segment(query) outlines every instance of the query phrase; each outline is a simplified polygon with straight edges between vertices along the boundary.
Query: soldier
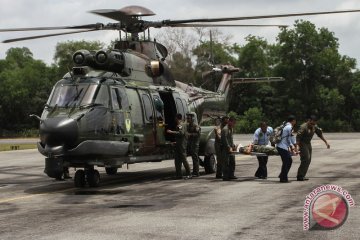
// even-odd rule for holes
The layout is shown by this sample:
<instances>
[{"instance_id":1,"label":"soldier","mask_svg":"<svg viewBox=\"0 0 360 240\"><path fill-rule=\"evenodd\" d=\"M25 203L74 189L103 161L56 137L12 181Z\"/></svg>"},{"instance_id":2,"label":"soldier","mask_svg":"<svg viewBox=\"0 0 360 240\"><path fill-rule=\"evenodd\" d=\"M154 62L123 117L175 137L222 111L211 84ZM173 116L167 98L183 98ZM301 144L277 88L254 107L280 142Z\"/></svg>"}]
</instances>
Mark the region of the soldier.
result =
<instances>
[{"instance_id":1,"label":"soldier","mask_svg":"<svg viewBox=\"0 0 360 240\"><path fill-rule=\"evenodd\" d=\"M312 150L311 141L313 137L314 133L316 133L319 138L323 140L329 150L330 146L326 140L323 135L322 129L317 126L317 120L316 116L312 115L311 115L307 121L303 124L300 127L299 131L297 132L296 141L299 147L301 164L298 169L297 177L297 181L301 181L310 180L307 178L305 178L308 169L311 161L312 154Z\"/></svg>"},{"instance_id":2,"label":"soldier","mask_svg":"<svg viewBox=\"0 0 360 240\"><path fill-rule=\"evenodd\" d=\"M254 145L258 145L265 146L269 144L269 139L270 137L273 133L273 128L266 125L268 124L264 121L260 123L260 127L256 130L254 134L253 143ZM267 177L267 168L268 156L257 156L259 166L255 174L255 177L262 179L266 179Z\"/></svg>"},{"instance_id":3,"label":"soldier","mask_svg":"<svg viewBox=\"0 0 360 240\"><path fill-rule=\"evenodd\" d=\"M282 161L282 165L281 172L279 176L281 184L282 183L288 183L288 173L291 167L292 163L292 155L297 153L296 141L293 135L293 128L296 124L296 120L295 116L291 115L290 115L282 131L281 136L281 140L276 146L279 154L281 157Z\"/></svg>"},{"instance_id":4,"label":"soldier","mask_svg":"<svg viewBox=\"0 0 360 240\"><path fill-rule=\"evenodd\" d=\"M195 177L199 177L199 158L198 154L199 150L200 135L201 131L200 127L196 124L195 120L196 116L196 113L192 112L186 114L187 122L187 138L188 142L187 145L189 150L189 154L191 155L193 163L193 167L192 176Z\"/></svg>"},{"instance_id":5,"label":"soldier","mask_svg":"<svg viewBox=\"0 0 360 240\"><path fill-rule=\"evenodd\" d=\"M238 178L234 175L235 169L235 157L234 153L236 152L236 147L233 141L233 135L234 127L236 123L236 119L234 117L230 117L227 124L221 131L221 149L223 160L224 160L222 168L222 177L224 181L228 181L231 180L236 179Z\"/></svg>"},{"instance_id":6,"label":"soldier","mask_svg":"<svg viewBox=\"0 0 360 240\"><path fill-rule=\"evenodd\" d=\"M227 116L223 116L220 121L217 122L215 128L214 127L215 137L215 142L214 144L216 157L217 163L216 178L222 178L222 166L224 161L223 160L221 152L221 131L224 126L228 123L229 117Z\"/></svg>"},{"instance_id":7,"label":"soldier","mask_svg":"<svg viewBox=\"0 0 360 240\"><path fill-rule=\"evenodd\" d=\"M175 160L176 178L181 180L182 176L181 165L183 164L186 171L186 176L183 178L187 179L191 178L190 171L189 163L187 162L186 153L187 142L185 134L186 134L186 126L187 125L182 122L182 115L177 113L176 118L176 130L174 131L168 129L166 133L173 134L174 134L176 139L175 148Z\"/></svg>"}]
</instances>

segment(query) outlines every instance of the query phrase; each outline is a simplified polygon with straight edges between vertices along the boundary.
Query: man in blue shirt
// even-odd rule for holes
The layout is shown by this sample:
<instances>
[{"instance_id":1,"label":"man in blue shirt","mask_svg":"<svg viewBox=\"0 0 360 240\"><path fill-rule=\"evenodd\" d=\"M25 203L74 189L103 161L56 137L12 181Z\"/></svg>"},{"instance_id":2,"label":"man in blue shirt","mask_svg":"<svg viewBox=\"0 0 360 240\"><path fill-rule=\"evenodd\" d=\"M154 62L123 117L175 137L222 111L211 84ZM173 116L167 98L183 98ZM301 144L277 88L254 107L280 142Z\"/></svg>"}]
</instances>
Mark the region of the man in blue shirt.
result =
<instances>
[{"instance_id":1,"label":"man in blue shirt","mask_svg":"<svg viewBox=\"0 0 360 240\"><path fill-rule=\"evenodd\" d=\"M282 131L281 138L281 142L276 145L278 152L281 157L282 161L282 165L281 172L279 176L281 184L282 183L288 183L288 173L291 167L292 163L292 159L291 155L293 154L297 154L297 147L295 138L293 135L293 128L296 124L296 120L295 116L291 115L290 115L285 126Z\"/></svg>"},{"instance_id":2,"label":"man in blue shirt","mask_svg":"<svg viewBox=\"0 0 360 240\"><path fill-rule=\"evenodd\" d=\"M259 128L255 131L253 140L253 144L256 145L268 145L270 137L273 133L273 128L269 126L268 126L266 122L261 122ZM255 174L255 177L262 179L266 179L267 177L267 168L268 156L257 156L259 166Z\"/></svg>"}]
</instances>

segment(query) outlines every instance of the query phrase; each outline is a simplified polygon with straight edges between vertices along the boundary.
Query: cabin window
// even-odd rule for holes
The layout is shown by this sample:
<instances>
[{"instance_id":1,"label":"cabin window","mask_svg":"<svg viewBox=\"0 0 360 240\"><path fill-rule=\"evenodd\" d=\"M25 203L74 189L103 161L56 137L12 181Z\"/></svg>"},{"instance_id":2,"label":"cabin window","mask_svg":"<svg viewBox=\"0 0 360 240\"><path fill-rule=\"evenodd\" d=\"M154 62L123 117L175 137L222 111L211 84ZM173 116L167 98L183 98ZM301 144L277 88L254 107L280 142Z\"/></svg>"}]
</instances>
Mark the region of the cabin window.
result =
<instances>
[{"instance_id":1,"label":"cabin window","mask_svg":"<svg viewBox=\"0 0 360 240\"><path fill-rule=\"evenodd\" d=\"M153 95L153 100L155 108L156 117L158 121L163 121L164 119L164 103L158 95Z\"/></svg>"},{"instance_id":2,"label":"cabin window","mask_svg":"<svg viewBox=\"0 0 360 240\"><path fill-rule=\"evenodd\" d=\"M137 93L136 89L127 88L126 91L129 101L131 104L131 111L132 121L134 124L135 125L141 125L143 124L143 120L141 104L138 93Z\"/></svg>"},{"instance_id":3,"label":"cabin window","mask_svg":"<svg viewBox=\"0 0 360 240\"><path fill-rule=\"evenodd\" d=\"M182 103L181 99L177 98L176 99L177 112L181 114L183 118L184 120L185 118L185 114L184 107Z\"/></svg>"},{"instance_id":4,"label":"cabin window","mask_svg":"<svg viewBox=\"0 0 360 240\"><path fill-rule=\"evenodd\" d=\"M181 100L183 104L185 113L189 112L188 111L187 105L185 100L183 99L181 99Z\"/></svg>"},{"instance_id":5,"label":"cabin window","mask_svg":"<svg viewBox=\"0 0 360 240\"><path fill-rule=\"evenodd\" d=\"M147 121L153 121L153 112L151 100L149 96L150 95L142 94L142 98L144 107L145 117Z\"/></svg>"}]
</instances>

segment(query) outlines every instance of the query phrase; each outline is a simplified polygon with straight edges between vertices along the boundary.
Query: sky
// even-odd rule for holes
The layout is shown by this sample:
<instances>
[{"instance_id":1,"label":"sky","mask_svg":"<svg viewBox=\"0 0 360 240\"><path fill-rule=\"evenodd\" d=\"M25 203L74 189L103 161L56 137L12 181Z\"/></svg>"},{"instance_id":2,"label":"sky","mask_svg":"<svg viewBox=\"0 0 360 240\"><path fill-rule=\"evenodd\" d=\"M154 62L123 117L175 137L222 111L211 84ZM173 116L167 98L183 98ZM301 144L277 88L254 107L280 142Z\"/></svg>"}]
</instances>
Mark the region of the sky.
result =
<instances>
[{"instance_id":1,"label":"sky","mask_svg":"<svg viewBox=\"0 0 360 240\"><path fill-rule=\"evenodd\" d=\"M360 1L354 0L254 0L225 0L221 1L215 0L141 0L63 0L59 1L53 0L0 0L0 29L30 27L67 26L89 24L100 22L105 24L114 21L110 19L92 14L87 11L98 9L119 9L131 5L139 5L151 9L156 15L144 19L157 21L168 19L175 20L193 18L211 18L277 14L355 9L360 9ZM350 13L304 17L300 17L315 24L317 28L324 27L329 29L339 40L340 45L339 49L340 53L356 59L360 63L360 13ZM115 31L99 31L88 33L84 33L10 43L0 43L0 59L4 59L9 48L16 47L28 47L33 54L34 58L42 60L48 64L52 64L56 43L71 40L82 40L91 41L98 40L108 44L120 35ZM250 34L264 38L270 43L274 43L280 30L276 28L253 28L229 28L222 30L226 34L230 34L234 37L229 42L244 45L244 38ZM284 24L292 26L298 17L274 19L237 21L236 24ZM11 38L49 33L44 31L35 32L0 32L0 41Z\"/></svg>"}]
</instances>

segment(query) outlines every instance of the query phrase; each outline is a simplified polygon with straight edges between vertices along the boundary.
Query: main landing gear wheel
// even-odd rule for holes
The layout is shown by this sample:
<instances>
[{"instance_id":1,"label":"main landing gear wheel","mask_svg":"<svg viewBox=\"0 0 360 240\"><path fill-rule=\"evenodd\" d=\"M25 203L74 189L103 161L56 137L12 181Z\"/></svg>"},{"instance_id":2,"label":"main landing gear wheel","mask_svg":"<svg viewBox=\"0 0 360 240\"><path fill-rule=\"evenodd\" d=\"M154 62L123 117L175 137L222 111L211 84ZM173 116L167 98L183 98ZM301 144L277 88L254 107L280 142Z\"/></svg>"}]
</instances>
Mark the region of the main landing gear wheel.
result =
<instances>
[{"instance_id":1,"label":"main landing gear wheel","mask_svg":"<svg viewBox=\"0 0 360 240\"><path fill-rule=\"evenodd\" d=\"M214 154L212 154L210 155L205 157L204 161L204 165L205 173L208 174L215 173L216 171L216 159Z\"/></svg>"},{"instance_id":2,"label":"main landing gear wheel","mask_svg":"<svg viewBox=\"0 0 360 240\"><path fill-rule=\"evenodd\" d=\"M118 169L117 167L105 167L106 173L109 175L115 175L117 173Z\"/></svg>"},{"instance_id":3,"label":"main landing gear wheel","mask_svg":"<svg viewBox=\"0 0 360 240\"><path fill-rule=\"evenodd\" d=\"M85 175L85 171L83 170L77 170L74 177L74 181L75 187L81 187L81 188L85 187L86 182Z\"/></svg>"},{"instance_id":4,"label":"main landing gear wheel","mask_svg":"<svg viewBox=\"0 0 360 240\"><path fill-rule=\"evenodd\" d=\"M91 169L86 171L86 178L88 183L90 187L98 187L100 182L100 175L98 171L98 170Z\"/></svg>"}]
</instances>

